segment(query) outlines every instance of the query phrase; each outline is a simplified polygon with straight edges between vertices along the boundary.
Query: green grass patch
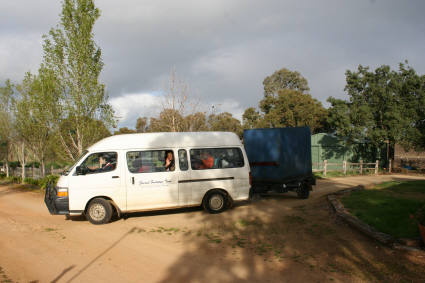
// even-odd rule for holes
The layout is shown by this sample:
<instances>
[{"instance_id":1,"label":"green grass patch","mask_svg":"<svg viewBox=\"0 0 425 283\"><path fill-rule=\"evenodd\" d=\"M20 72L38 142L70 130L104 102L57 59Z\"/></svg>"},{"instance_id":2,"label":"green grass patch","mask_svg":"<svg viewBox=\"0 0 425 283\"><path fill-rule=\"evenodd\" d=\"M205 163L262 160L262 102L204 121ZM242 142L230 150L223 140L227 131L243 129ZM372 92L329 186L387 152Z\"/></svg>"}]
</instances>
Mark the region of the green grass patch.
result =
<instances>
[{"instance_id":1,"label":"green grass patch","mask_svg":"<svg viewBox=\"0 0 425 283\"><path fill-rule=\"evenodd\" d=\"M364 222L379 230L396 238L415 237L419 237L420 233L417 224L413 222L408 218L413 214L425 203L425 181L406 181L404 182L389 182L378 185L371 189L366 189L351 193L350 195L342 198L341 201L349 212Z\"/></svg>"}]
</instances>

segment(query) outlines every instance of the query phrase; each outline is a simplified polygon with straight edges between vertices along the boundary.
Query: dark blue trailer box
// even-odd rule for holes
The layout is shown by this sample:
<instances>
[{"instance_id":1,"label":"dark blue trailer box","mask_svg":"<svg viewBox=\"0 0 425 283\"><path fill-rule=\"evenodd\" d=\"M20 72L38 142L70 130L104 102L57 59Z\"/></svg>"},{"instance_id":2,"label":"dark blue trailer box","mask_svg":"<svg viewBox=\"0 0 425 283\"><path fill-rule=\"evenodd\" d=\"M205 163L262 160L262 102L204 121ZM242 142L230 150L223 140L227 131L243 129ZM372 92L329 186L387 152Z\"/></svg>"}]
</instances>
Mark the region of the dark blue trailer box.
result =
<instances>
[{"instance_id":1,"label":"dark blue trailer box","mask_svg":"<svg viewBox=\"0 0 425 283\"><path fill-rule=\"evenodd\" d=\"M247 154L251 169L252 187L253 193L267 193L268 191L283 192L292 191L297 192L300 198L307 198L312 189L310 185L315 185L315 180L312 175L311 154L311 136L310 127L289 127L287 128L276 128L254 129L244 130L244 142L245 150Z\"/></svg>"}]
</instances>

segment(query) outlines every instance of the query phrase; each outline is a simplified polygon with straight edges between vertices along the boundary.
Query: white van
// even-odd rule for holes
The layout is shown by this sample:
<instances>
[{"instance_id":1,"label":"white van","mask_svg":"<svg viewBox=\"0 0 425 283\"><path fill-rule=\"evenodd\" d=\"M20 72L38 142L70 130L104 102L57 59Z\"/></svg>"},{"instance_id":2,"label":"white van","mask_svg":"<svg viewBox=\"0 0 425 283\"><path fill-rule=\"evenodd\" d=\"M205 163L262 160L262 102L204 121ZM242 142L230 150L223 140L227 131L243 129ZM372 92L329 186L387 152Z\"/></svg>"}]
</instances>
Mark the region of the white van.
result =
<instances>
[{"instance_id":1,"label":"white van","mask_svg":"<svg viewBox=\"0 0 425 283\"><path fill-rule=\"evenodd\" d=\"M235 200L248 200L250 189L250 168L243 146L236 134L228 132L187 132L183 133L142 133L111 136L96 143L85 151L69 170L63 172L56 185L46 188L45 202L51 214L73 216L85 214L88 220L94 224L108 223L114 211L118 214L139 211L197 206L202 205L208 213L219 213L225 211Z\"/></svg>"}]
</instances>

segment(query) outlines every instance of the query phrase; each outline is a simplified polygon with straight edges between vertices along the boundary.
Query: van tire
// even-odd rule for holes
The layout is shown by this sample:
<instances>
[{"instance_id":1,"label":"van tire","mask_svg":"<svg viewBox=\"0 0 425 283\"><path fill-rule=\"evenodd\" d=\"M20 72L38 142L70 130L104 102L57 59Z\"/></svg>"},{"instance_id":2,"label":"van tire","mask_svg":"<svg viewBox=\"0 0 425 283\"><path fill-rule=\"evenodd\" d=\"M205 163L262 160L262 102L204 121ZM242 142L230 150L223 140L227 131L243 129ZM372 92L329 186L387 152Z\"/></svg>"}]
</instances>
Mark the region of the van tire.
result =
<instances>
[{"instance_id":1,"label":"van tire","mask_svg":"<svg viewBox=\"0 0 425 283\"><path fill-rule=\"evenodd\" d=\"M297 189L297 194L299 199L307 199L309 196L310 191L311 187L311 185L309 181L302 181Z\"/></svg>"},{"instance_id":2,"label":"van tire","mask_svg":"<svg viewBox=\"0 0 425 283\"><path fill-rule=\"evenodd\" d=\"M208 212L208 213L215 214L223 212L227 210L228 206L228 202L227 195L223 192L219 190L212 190L207 193L204 198L203 202L203 206L204 210Z\"/></svg>"},{"instance_id":3,"label":"van tire","mask_svg":"<svg viewBox=\"0 0 425 283\"><path fill-rule=\"evenodd\" d=\"M112 214L112 207L110 203L106 200L101 198L94 198L89 204L86 211L86 216L87 220L93 224L98 225L107 223L110 221Z\"/></svg>"}]
</instances>

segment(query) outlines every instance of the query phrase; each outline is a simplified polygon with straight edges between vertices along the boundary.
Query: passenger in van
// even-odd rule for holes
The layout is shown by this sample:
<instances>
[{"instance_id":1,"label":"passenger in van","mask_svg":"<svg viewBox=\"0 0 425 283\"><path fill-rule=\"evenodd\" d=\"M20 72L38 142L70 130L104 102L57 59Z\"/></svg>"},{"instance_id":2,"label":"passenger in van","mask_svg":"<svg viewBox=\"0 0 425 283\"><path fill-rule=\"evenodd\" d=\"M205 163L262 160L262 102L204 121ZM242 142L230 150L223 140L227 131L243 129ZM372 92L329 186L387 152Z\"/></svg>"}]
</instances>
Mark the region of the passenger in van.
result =
<instances>
[{"instance_id":1,"label":"passenger in van","mask_svg":"<svg viewBox=\"0 0 425 283\"><path fill-rule=\"evenodd\" d=\"M166 151L165 158L166 156L164 167L165 165L165 171L174 171L175 169L175 163L174 156L172 151Z\"/></svg>"},{"instance_id":2,"label":"passenger in van","mask_svg":"<svg viewBox=\"0 0 425 283\"><path fill-rule=\"evenodd\" d=\"M98 169L95 171L100 172L110 171L114 170L114 166L110 163L110 156L106 154L100 157L99 156L99 161L100 165Z\"/></svg>"},{"instance_id":3,"label":"passenger in van","mask_svg":"<svg viewBox=\"0 0 425 283\"><path fill-rule=\"evenodd\" d=\"M141 166L139 172L139 173L144 172L150 172L150 166Z\"/></svg>"},{"instance_id":4,"label":"passenger in van","mask_svg":"<svg viewBox=\"0 0 425 283\"><path fill-rule=\"evenodd\" d=\"M214 164L214 160L212 156L210 155L208 151L204 150L203 151L201 155L201 160L203 164L203 165L200 166L199 169L207 169L212 168Z\"/></svg>"}]
</instances>

